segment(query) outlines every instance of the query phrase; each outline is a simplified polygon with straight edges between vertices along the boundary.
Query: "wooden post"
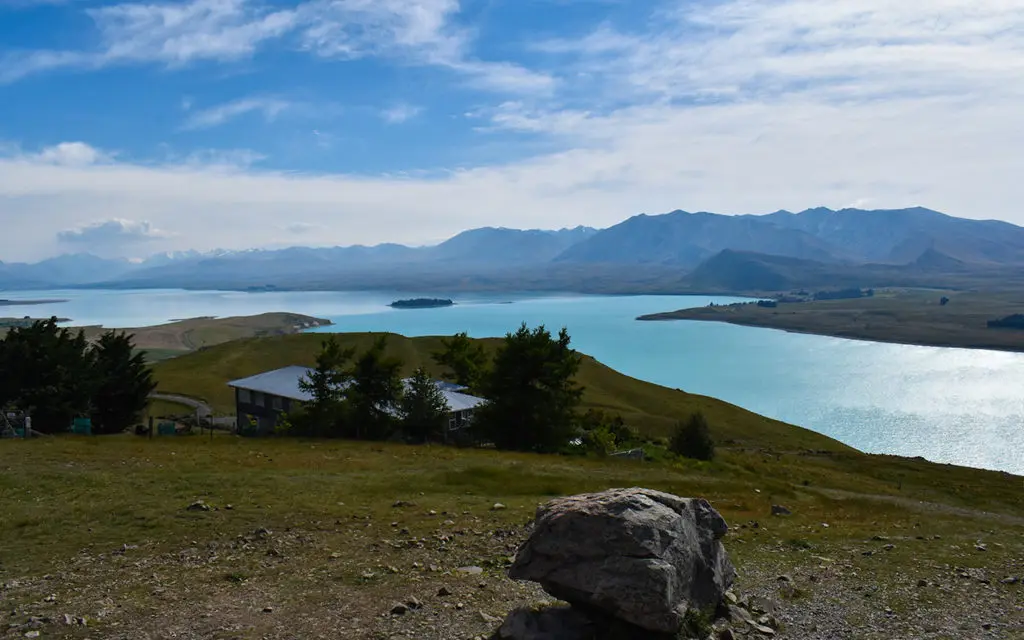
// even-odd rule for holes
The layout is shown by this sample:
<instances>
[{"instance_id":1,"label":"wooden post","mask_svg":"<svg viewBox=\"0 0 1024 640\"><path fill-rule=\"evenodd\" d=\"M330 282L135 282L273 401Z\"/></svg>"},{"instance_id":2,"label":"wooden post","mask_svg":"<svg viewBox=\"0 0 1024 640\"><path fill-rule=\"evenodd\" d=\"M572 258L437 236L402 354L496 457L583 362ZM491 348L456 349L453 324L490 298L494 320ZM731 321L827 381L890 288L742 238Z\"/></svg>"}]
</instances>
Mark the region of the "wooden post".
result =
<instances>
[{"instance_id":1,"label":"wooden post","mask_svg":"<svg viewBox=\"0 0 1024 640\"><path fill-rule=\"evenodd\" d=\"M149 439L153 439L154 423L154 418L153 416L149 416Z\"/></svg>"}]
</instances>

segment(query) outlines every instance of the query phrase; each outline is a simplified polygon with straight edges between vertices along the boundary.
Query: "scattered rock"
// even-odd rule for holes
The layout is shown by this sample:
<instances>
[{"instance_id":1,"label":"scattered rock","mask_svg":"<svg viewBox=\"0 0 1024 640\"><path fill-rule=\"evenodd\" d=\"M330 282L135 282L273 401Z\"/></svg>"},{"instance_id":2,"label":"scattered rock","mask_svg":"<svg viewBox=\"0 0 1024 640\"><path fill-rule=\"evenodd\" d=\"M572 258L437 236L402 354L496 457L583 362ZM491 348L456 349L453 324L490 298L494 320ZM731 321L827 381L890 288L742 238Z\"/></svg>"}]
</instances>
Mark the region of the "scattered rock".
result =
<instances>
[{"instance_id":1,"label":"scattered rock","mask_svg":"<svg viewBox=\"0 0 1024 640\"><path fill-rule=\"evenodd\" d=\"M976 550L980 552L985 552L988 550L986 545L981 543L980 543L975 546Z\"/></svg>"},{"instance_id":2,"label":"scattered rock","mask_svg":"<svg viewBox=\"0 0 1024 640\"><path fill-rule=\"evenodd\" d=\"M781 575L777 577L777 581L779 582L783 582L788 583L792 582L792 578L788 575Z\"/></svg>"},{"instance_id":3,"label":"scattered rock","mask_svg":"<svg viewBox=\"0 0 1024 640\"><path fill-rule=\"evenodd\" d=\"M213 510L211 509L213 508L202 500L197 500L186 507L187 511L197 512L202 511L204 512Z\"/></svg>"},{"instance_id":4,"label":"scattered rock","mask_svg":"<svg viewBox=\"0 0 1024 640\"><path fill-rule=\"evenodd\" d=\"M269 606L263 608L263 613L273 613L274 610L273 607Z\"/></svg>"},{"instance_id":5,"label":"scattered rock","mask_svg":"<svg viewBox=\"0 0 1024 640\"><path fill-rule=\"evenodd\" d=\"M928 581L923 579L919 579L917 582L917 587L921 588L926 587L929 585Z\"/></svg>"},{"instance_id":6,"label":"scattered rock","mask_svg":"<svg viewBox=\"0 0 1024 640\"><path fill-rule=\"evenodd\" d=\"M420 609L424 606L421 601L415 597L411 597L406 600L405 605L411 610L416 610Z\"/></svg>"},{"instance_id":7,"label":"scattered rock","mask_svg":"<svg viewBox=\"0 0 1024 640\"><path fill-rule=\"evenodd\" d=\"M445 586L441 586L437 593L438 597L447 597L453 595L453 593L450 589Z\"/></svg>"},{"instance_id":8,"label":"scattered rock","mask_svg":"<svg viewBox=\"0 0 1024 640\"><path fill-rule=\"evenodd\" d=\"M478 616L481 621L485 624L495 624L501 621L500 618L497 618L484 612L478 612Z\"/></svg>"},{"instance_id":9,"label":"scattered rock","mask_svg":"<svg viewBox=\"0 0 1024 640\"><path fill-rule=\"evenodd\" d=\"M895 545L893 544L887 544L882 548L886 551L891 551L895 549Z\"/></svg>"},{"instance_id":10,"label":"scattered rock","mask_svg":"<svg viewBox=\"0 0 1024 640\"><path fill-rule=\"evenodd\" d=\"M537 582L552 596L578 606L596 608L624 621L654 632L674 633L680 630L689 607L701 609L719 605L736 574L720 541L729 528L722 517L705 500L684 498L636 487L556 499L538 508L534 531L520 549L509 576Z\"/></svg>"},{"instance_id":11,"label":"scattered rock","mask_svg":"<svg viewBox=\"0 0 1024 640\"><path fill-rule=\"evenodd\" d=\"M394 615L404 615L409 611L409 607L405 604L399 603L393 606L390 613Z\"/></svg>"},{"instance_id":12,"label":"scattered rock","mask_svg":"<svg viewBox=\"0 0 1024 640\"><path fill-rule=\"evenodd\" d=\"M457 569L458 572L469 575L479 575L483 573L483 568L476 566L467 566L465 567L461 567Z\"/></svg>"},{"instance_id":13,"label":"scattered rock","mask_svg":"<svg viewBox=\"0 0 1024 640\"><path fill-rule=\"evenodd\" d=\"M717 639L720 640L735 640L735 635L731 629L725 628L718 632Z\"/></svg>"},{"instance_id":14,"label":"scattered rock","mask_svg":"<svg viewBox=\"0 0 1024 640\"><path fill-rule=\"evenodd\" d=\"M39 631L35 630L30 630L32 631L27 631L24 635L25 638L37 638L41 635Z\"/></svg>"},{"instance_id":15,"label":"scattered rock","mask_svg":"<svg viewBox=\"0 0 1024 640\"><path fill-rule=\"evenodd\" d=\"M1015 576L1010 576L1000 581L1001 584L1006 585L1015 585L1020 582L1020 578Z\"/></svg>"},{"instance_id":16,"label":"scattered rock","mask_svg":"<svg viewBox=\"0 0 1024 640\"><path fill-rule=\"evenodd\" d=\"M792 515L792 511L788 508L782 505L772 505L771 512L773 516L788 516Z\"/></svg>"},{"instance_id":17,"label":"scattered rock","mask_svg":"<svg viewBox=\"0 0 1024 640\"><path fill-rule=\"evenodd\" d=\"M491 508L492 511L498 511L507 509L506 505L505 505L501 503L495 503Z\"/></svg>"}]
</instances>

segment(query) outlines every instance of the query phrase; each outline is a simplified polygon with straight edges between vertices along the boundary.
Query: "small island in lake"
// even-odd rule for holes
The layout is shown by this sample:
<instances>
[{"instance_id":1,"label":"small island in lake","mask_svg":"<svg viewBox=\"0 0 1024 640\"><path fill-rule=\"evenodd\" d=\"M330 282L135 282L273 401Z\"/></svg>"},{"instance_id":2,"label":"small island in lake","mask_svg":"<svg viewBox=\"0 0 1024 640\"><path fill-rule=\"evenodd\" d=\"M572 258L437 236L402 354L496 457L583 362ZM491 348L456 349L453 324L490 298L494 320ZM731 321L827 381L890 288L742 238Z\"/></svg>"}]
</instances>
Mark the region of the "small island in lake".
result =
<instances>
[{"instance_id":1,"label":"small island in lake","mask_svg":"<svg viewBox=\"0 0 1024 640\"><path fill-rule=\"evenodd\" d=\"M393 302L388 306L398 309L413 309L436 308L454 306L454 301L450 299L415 298L417 299L398 300Z\"/></svg>"}]
</instances>

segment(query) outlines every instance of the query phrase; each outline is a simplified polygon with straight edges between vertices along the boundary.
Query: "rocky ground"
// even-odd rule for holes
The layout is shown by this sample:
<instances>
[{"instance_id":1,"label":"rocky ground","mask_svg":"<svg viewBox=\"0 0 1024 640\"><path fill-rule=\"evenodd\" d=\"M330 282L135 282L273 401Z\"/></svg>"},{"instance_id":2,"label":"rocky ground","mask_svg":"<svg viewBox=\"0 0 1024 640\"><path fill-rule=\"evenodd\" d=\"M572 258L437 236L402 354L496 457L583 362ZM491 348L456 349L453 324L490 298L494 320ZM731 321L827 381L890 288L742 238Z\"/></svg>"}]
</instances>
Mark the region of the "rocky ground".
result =
<instances>
[{"instance_id":1,"label":"rocky ground","mask_svg":"<svg viewBox=\"0 0 1024 640\"><path fill-rule=\"evenodd\" d=\"M513 608L552 602L535 584L512 581L505 576L512 556L527 534L526 526L498 528L493 506L468 511L419 513L427 524L412 531L402 523L416 505L398 502L391 522L353 516L344 520L301 522L286 530L259 529L216 539L186 541L170 553L129 543L104 553L85 553L55 563L53 572L42 576L4 576L0 591L0 638L83 638L104 639L211 638L215 639L342 638L461 640L489 637ZM733 528L724 541L739 570L730 618L715 622L717 637L820 639L929 638L942 639L1024 638L1024 566L1019 539L991 539L970 545L940 538L913 526L840 545L813 545L773 537L769 523L748 523ZM961 558L950 563L935 558Z\"/></svg>"}]
</instances>

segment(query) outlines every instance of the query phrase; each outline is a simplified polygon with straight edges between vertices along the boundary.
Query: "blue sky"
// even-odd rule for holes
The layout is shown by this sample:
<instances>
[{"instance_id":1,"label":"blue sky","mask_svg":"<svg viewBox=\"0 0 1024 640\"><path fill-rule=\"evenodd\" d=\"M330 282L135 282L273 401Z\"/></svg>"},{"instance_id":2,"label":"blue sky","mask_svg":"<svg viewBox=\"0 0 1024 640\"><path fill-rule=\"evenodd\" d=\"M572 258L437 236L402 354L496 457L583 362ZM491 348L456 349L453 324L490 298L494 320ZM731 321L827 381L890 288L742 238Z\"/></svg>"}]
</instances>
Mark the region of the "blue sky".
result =
<instances>
[{"instance_id":1,"label":"blue sky","mask_svg":"<svg viewBox=\"0 0 1024 640\"><path fill-rule=\"evenodd\" d=\"M969 217L1024 221L1024 101L1024 0L942 0L896 3L886 0L255 0L109 1L101 0L0 0L0 260L26 260L85 249L104 255L138 257L165 250L396 242L430 243L469 227L492 225L520 227L607 226L633 214L677 209L751 213L816 206L881 208L922 205Z\"/></svg>"}]
</instances>

